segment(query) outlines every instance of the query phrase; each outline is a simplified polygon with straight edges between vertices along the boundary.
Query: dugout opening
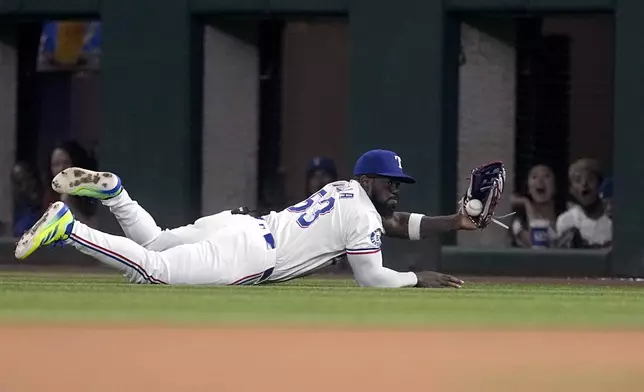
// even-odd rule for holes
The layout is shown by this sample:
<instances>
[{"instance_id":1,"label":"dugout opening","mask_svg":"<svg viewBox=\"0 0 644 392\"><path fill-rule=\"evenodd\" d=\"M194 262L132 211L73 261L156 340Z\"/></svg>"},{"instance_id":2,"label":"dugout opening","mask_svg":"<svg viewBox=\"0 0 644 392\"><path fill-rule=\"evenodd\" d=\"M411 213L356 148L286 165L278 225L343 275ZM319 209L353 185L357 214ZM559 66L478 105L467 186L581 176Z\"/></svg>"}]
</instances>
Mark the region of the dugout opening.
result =
<instances>
[{"instance_id":1,"label":"dugout opening","mask_svg":"<svg viewBox=\"0 0 644 392\"><path fill-rule=\"evenodd\" d=\"M569 192L568 167L579 158L592 158L598 162L607 178L611 176L613 156L613 127L615 24L613 15L609 13L571 14L499 14L468 13L460 15L460 54L458 98L458 178L459 194L463 193L468 170L478 163L498 158L505 162L508 175L506 194L499 209L502 214L513 209L509 197L511 193L525 194L525 184L530 169L537 164L545 164L551 167L556 178L556 193L554 197L558 211L566 210L574 200ZM478 233L458 233L457 244L463 247L505 248L518 246L506 231L493 229Z\"/></svg>"}]
</instances>

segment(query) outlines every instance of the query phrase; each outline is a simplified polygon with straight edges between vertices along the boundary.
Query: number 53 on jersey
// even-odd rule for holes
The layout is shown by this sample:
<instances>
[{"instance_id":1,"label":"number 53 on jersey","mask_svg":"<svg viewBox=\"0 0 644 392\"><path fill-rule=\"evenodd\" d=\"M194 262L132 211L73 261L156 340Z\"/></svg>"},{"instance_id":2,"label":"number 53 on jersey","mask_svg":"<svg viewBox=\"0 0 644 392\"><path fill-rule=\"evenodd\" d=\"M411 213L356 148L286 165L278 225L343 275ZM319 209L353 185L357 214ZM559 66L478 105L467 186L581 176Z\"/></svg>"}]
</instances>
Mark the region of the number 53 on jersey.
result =
<instances>
[{"instance_id":1,"label":"number 53 on jersey","mask_svg":"<svg viewBox=\"0 0 644 392\"><path fill-rule=\"evenodd\" d=\"M307 199L299 203L292 206L287 209L289 212L301 214L297 220L298 225L303 228L307 228L313 224L320 216L328 213L333 210L336 201L335 198L327 196L327 191L323 189Z\"/></svg>"}]
</instances>

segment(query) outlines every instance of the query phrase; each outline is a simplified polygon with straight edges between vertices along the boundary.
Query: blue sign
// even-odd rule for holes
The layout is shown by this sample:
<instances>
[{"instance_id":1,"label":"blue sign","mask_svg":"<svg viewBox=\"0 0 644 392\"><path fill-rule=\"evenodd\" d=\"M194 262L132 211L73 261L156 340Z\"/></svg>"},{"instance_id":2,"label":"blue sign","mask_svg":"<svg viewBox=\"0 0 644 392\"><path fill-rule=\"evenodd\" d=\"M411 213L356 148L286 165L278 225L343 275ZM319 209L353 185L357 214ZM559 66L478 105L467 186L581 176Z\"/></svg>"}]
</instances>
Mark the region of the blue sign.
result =
<instances>
[{"instance_id":1,"label":"blue sign","mask_svg":"<svg viewBox=\"0 0 644 392\"><path fill-rule=\"evenodd\" d=\"M97 21L47 21L43 26L40 43L38 61L38 71L44 71L98 70L100 66L101 42L101 23Z\"/></svg>"}]
</instances>

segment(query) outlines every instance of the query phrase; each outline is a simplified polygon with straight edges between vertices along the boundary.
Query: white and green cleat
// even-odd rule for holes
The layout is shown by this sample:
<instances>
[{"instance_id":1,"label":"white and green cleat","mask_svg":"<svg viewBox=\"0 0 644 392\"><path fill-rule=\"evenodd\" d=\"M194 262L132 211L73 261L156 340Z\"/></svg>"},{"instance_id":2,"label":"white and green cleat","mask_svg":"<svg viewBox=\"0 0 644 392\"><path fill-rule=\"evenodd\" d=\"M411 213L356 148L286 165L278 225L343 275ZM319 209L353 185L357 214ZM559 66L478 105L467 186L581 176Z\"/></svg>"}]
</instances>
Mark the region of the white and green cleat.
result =
<instances>
[{"instance_id":1,"label":"white and green cleat","mask_svg":"<svg viewBox=\"0 0 644 392\"><path fill-rule=\"evenodd\" d=\"M26 258L41 247L66 241L69 237L75 220L70 210L64 203L59 201L52 204L38 221L27 231L23 235L18 242L14 253L16 258L21 260Z\"/></svg>"},{"instance_id":2,"label":"white and green cleat","mask_svg":"<svg viewBox=\"0 0 644 392\"><path fill-rule=\"evenodd\" d=\"M103 200L109 199L116 196L121 193L122 189L121 180L117 175L107 172L97 172L80 168L72 167L62 171L53 178L51 185L53 190L59 193L86 197Z\"/></svg>"}]
</instances>

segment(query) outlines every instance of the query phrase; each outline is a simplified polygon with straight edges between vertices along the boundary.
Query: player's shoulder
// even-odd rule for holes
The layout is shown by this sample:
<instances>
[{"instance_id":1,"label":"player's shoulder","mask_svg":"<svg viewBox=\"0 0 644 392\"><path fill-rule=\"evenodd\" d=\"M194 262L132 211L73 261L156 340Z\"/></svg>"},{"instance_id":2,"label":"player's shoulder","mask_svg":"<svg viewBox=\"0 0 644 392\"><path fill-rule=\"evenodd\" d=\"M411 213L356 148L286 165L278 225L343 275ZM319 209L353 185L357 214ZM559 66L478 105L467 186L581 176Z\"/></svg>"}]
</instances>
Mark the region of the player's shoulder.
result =
<instances>
[{"instance_id":1,"label":"player's shoulder","mask_svg":"<svg viewBox=\"0 0 644 392\"><path fill-rule=\"evenodd\" d=\"M342 201L343 205L352 206L359 206L363 204L365 197L368 201L368 197L358 182L354 180L347 181L341 180L329 184L324 188L328 187L327 191L333 192L338 200Z\"/></svg>"},{"instance_id":2,"label":"player's shoulder","mask_svg":"<svg viewBox=\"0 0 644 392\"><path fill-rule=\"evenodd\" d=\"M367 194L358 182L354 180L349 181L342 181L342 184L339 184L338 196L342 206L341 208L348 214L345 215L356 223L359 221L373 221L373 223L382 223L381 217Z\"/></svg>"},{"instance_id":3,"label":"player's shoulder","mask_svg":"<svg viewBox=\"0 0 644 392\"><path fill-rule=\"evenodd\" d=\"M326 185L324 188L327 192L329 191L341 194L345 194L345 198L352 198L355 194L357 190L356 185L360 185L358 183L352 180L350 181L342 180L332 182Z\"/></svg>"}]
</instances>

